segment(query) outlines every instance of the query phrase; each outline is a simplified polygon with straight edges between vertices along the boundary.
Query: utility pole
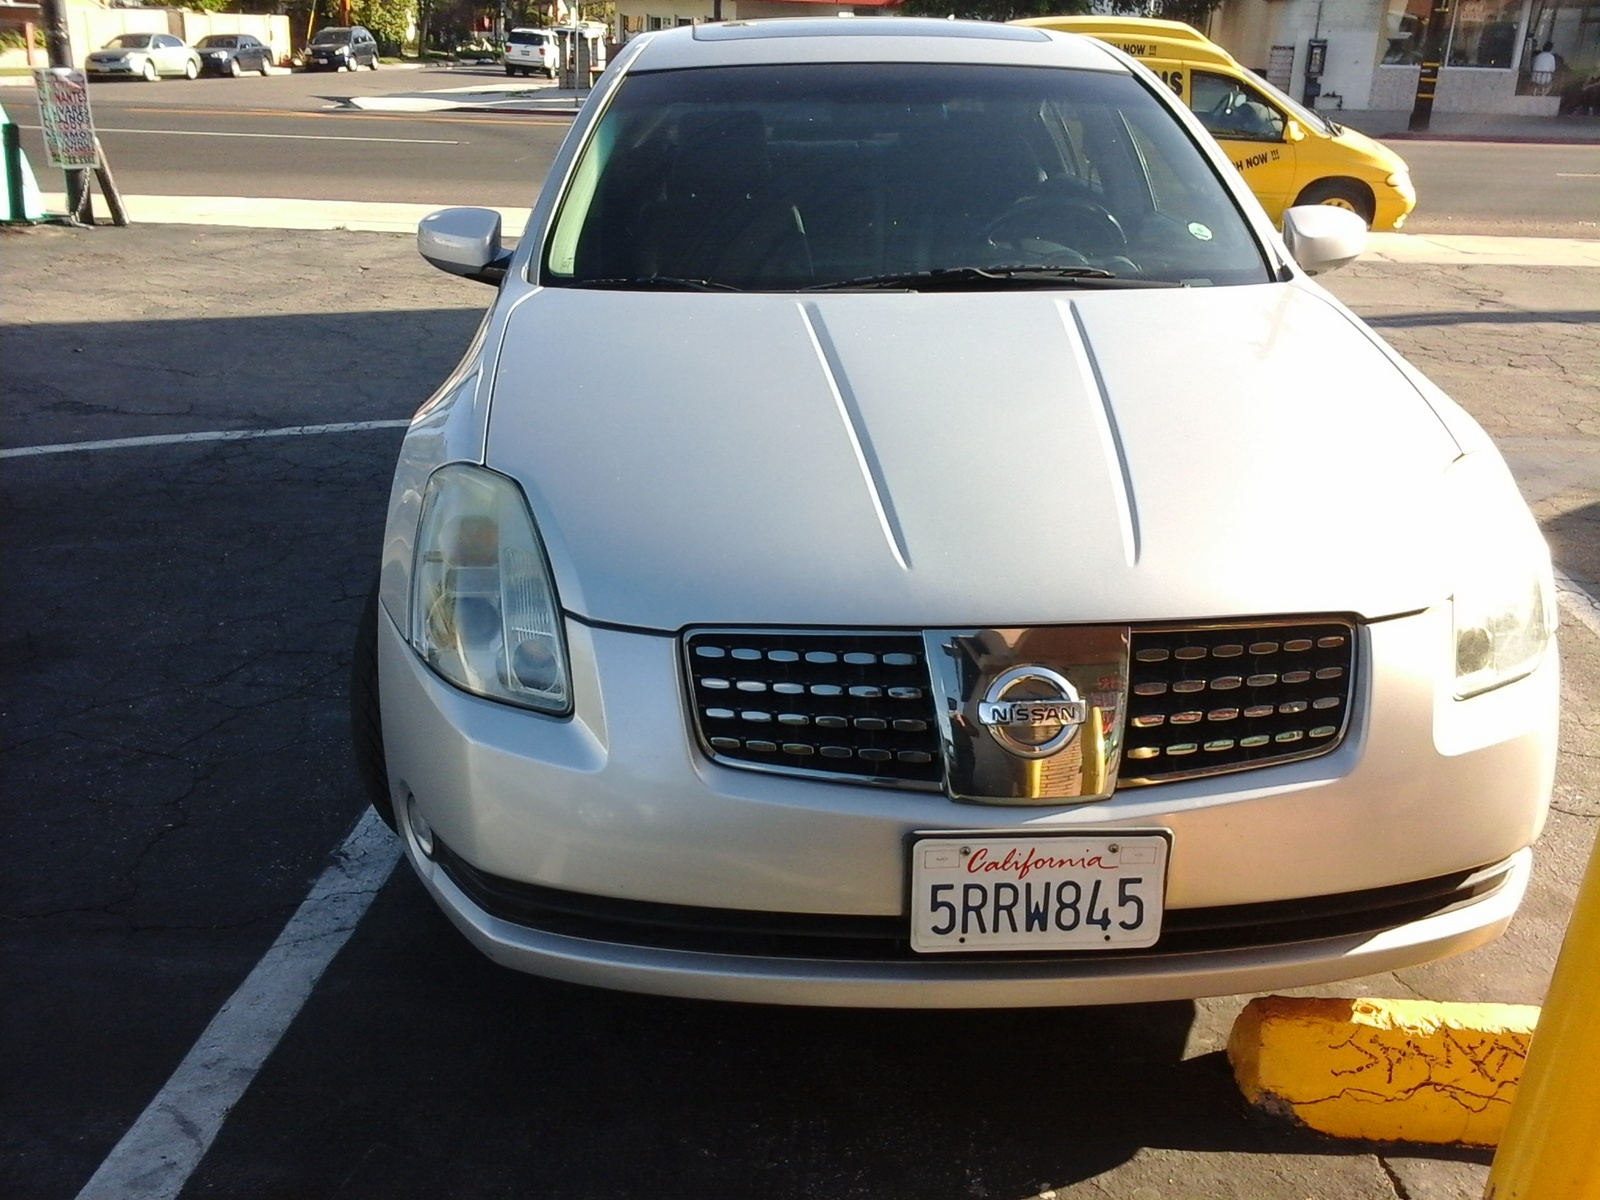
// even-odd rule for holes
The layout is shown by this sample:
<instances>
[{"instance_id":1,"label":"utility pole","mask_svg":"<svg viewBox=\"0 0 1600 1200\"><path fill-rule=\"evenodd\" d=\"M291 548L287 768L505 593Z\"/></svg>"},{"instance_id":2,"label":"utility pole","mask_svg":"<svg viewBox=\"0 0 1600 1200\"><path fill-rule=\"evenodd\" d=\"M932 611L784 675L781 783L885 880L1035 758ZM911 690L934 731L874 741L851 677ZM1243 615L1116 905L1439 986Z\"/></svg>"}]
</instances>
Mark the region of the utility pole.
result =
<instances>
[{"instance_id":1,"label":"utility pole","mask_svg":"<svg viewBox=\"0 0 1600 1200\"><path fill-rule=\"evenodd\" d=\"M1451 0L1435 0L1425 23L1421 51L1422 61L1411 115L1408 127L1411 132L1426 132L1429 128L1451 9Z\"/></svg>"},{"instance_id":2,"label":"utility pole","mask_svg":"<svg viewBox=\"0 0 1600 1200\"><path fill-rule=\"evenodd\" d=\"M51 68L71 68L73 64L70 36L66 20L64 0L40 0L41 14L45 28L49 61ZM65 175L68 212L75 217L88 203L87 192L88 186L87 171L83 169L66 169Z\"/></svg>"}]
</instances>

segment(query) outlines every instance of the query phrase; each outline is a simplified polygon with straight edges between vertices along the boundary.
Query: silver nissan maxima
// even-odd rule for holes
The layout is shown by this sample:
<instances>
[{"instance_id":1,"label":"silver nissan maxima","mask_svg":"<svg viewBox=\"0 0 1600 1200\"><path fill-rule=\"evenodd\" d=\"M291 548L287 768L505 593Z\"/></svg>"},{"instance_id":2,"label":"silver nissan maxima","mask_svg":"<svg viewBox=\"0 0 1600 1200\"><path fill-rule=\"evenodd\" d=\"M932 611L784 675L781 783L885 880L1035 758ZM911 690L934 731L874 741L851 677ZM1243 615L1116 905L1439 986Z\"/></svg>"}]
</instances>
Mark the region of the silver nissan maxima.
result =
<instances>
[{"instance_id":1,"label":"silver nissan maxima","mask_svg":"<svg viewBox=\"0 0 1600 1200\"><path fill-rule=\"evenodd\" d=\"M1396 968L1480 946L1503 930L1524 892L1552 781L1558 688L1549 554L1499 454L1469 417L1309 278L1361 253L1361 220L1334 208L1290 209L1279 235L1201 127L1148 72L1105 44L1028 28L899 19L737 22L639 36L616 59L571 129L517 247L504 249L496 213L452 208L422 222L418 247L435 266L500 287L466 359L410 424L393 484L380 576L356 644L352 718L365 779L428 891L468 939L499 963L546 976L634 991L776 1003L884 1006L1014 1006L1141 1001L1281 988Z\"/></svg>"}]
</instances>

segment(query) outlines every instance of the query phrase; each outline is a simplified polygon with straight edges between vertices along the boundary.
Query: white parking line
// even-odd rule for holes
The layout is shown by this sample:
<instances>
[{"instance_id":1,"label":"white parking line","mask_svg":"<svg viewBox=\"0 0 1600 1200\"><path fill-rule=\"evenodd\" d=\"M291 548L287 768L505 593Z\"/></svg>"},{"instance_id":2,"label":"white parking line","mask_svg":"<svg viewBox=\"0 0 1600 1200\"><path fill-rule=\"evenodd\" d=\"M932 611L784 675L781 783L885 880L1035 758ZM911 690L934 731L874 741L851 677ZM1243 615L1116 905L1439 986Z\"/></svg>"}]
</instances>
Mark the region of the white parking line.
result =
<instances>
[{"instance_id":1,"label":"white parking line","mask_svg":"<svg viewBox=\"0 0 1600 1200\"><path fill-rule=\"evenodd\" d=\"M1595 636L1600 637L1600 598L1558 568L1555 573L1559 605L1566 614L1590 630Z\"/></svg>"},{"instance_id":2,"label":"white parking line","mask_svg":"<svg viewBox=\"0 0 1600 1200\"><path fill-rule=\"evenodd\" d=\"M291 919L245 981L222 1007L174 1073L79 1193L78 1200L171 1200L177 1196L211 1145L226 1118L289 1027L330 962L351 935L400 857L400 842L369 808Z\"/></svg>"},{"instance_id":3,"label":"white parking line","mask_svg":"<svg viewBox=\"0 0 1600 1200\"><path fill-rule=\"evenodd\" d=\"M0 449L0 459L89 451L187 443L254 440L265 438L301 436L409 427L410 420L385 420L377 421L337 423L312 426L295 426L266 430L209 431L185 434L145 436L5 449Z\"/></svg>"},{"instance_id":4,"label":"white parking line","mask_svg":"<svg viewBox=\"0 0 1600 1200\"><path fill-rule=\"evenodd\" d=\"M462 145L460 140L440 139L397 138L329 135L301 135L274 133L205 131L143 128L134 129L97 126L95 132L101 134L148 134L174 136L186 136L288 140L315 140L320 141L413 144ZM21 129L38 130L40 126L22 125Z\"/></svg>"}]
</instances>

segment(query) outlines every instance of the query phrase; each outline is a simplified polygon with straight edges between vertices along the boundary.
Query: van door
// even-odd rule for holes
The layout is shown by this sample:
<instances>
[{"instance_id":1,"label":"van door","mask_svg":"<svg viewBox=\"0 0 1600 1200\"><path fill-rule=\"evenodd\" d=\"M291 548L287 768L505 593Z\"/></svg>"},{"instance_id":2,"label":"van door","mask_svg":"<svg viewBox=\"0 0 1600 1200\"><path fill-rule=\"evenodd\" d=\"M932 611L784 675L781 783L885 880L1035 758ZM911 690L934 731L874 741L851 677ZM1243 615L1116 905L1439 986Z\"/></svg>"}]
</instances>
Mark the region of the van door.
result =
<instances>
[{"instance_id":1,"label":"van door","mask_svg":"<svg viewBox=\"0 0 1600 1200\"><path fill-rule=\"evenodd\" d=\"M1194 68L1189 73L1187 100L1190 108L1216 139L1276 224L1293 196L1297 165L1295 143L1287 138L1290 123L1286 115L1260 91L1244 80L1217 71Z\"/></svg>"}]
</instances>

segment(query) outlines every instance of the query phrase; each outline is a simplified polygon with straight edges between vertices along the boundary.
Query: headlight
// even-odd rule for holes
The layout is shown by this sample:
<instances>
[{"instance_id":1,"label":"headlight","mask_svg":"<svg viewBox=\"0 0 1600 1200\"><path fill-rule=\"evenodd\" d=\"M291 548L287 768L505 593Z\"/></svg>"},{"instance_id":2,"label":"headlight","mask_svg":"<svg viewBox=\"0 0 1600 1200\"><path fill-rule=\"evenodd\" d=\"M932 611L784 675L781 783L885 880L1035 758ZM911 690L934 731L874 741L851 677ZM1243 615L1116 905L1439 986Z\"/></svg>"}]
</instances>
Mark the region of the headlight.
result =
<instances>
[{"instance_id":1,"label":"headlight","mask_svg":"<svg viewBox=\"0 0 1600 1200\"><path fill-rule=\"evenodd\" d=\"M1502 463L1480 453L1461 459L1451 469L1449 494L1454 504L1453 519L1463 531L1452 564L1458 583L1452 598L1454 643L1455 697L1464 700L1532 674L1547 651L1555 626L1555 593L1548 549Z\"/></svg>"},{"instance_id":2,"label":"headlight","mask_svg":"<svg viewBox=\"0 0 1600 1200\"><path fill-rule=\"evenodd\" d=\"M544 550L521 491L510 479L478 467L451 464L430 477L423 498L412 581L410 624L412 648L439 674L462 689L483 697L561 715L571 710L570 687L559 606Z\"/></svg>"}]
</instances>

